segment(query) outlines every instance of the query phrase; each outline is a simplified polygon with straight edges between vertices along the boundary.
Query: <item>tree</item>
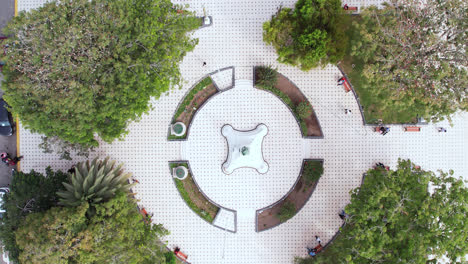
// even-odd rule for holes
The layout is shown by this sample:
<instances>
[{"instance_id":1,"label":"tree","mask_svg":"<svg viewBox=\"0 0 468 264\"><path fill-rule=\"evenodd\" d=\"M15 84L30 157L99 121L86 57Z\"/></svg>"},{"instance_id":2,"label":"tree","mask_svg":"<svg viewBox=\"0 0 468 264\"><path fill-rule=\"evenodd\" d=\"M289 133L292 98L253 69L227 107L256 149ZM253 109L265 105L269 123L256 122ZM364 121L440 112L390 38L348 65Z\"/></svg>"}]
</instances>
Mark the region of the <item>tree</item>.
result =
<instances>
[{"instance_id":1,"label":"tree","mask_svg":"<svg viewBox=\"0 0 468 264\"><path fill-rule=\"evenodd\" d=\"M144 223L134 200L125 193L120 192L112 199L107 202L96 205L96 214L88 219L86 214L89 204L85 202L77 207L56 207L44 212L29 215L16 233L16 239L21 251L20 260L25 263L165 263L165 258L162 250L164 246L160 244L158 238L169 233L160 225L149 225Z\"/></svg>"},{"instance_id":2,"label":"tree","mask_svg":"<svg viewBox=\"0 0 468 264\"><path fill-rule=\"evenodd\" d=\"M104 160L99 162L97 157L90 164L89 161L78 163L75 168L75 172L69 175L68 182L62 182L66 190L57 192L57 194L60 198L60 204L68 206L78 206L85 201L94 206L99 203L106 201L115 196L116 192L128 192L133 185L129 183L130 173L124 174L122 169L123 163L115 167L115 161L109 162L109 156Z\"/></svg>"},{"instance_id":3,"label":"tree","mask_svg":"<svg viewBox=\"0 0 468 264\"><path fill-rule=\"evenodd\" d=\"M55 136L71 144L77 143L89 147L98 145L95 135L108 142L125 135L128 122L138 119L150 109L149 101L151 97L157 98L171 87L180 83L181 79L178 65L187 52L193 50L198 40L188 38L187 33L200 25L200 21L189 12L177 13L179 6L175 7L169 0L138 0L130 1L122 0L110 1L65 0L45 3L43 7L28 13L21 13L11 21L4 31L13 38L6 40L10 47L5 57L6 64L4 68L5 80L5 99L27 128L51 138Z\"/></svg>"},{"instance_id":4,"label":"tree","mask_svg":"<svg viewBox=\"0 0 468 264\"><path fill-rule=\"evenodd\" d=\"M428 120L436 121L441 120L459 110L468 110L468 91L467 87L468 79L467 71L468 59L466 47L467 29L468 24L467 19L468 6L464 0L449 0L445 1L429 0L423 4L417 0L392 0L381 11L375 7L371 7L362 11L360 23L353 23L358 36L352 42L352 55L366 63L361 77L365 79L365 88L371 94L380 99L379 107L382 111L396 104L414 111L420 116Z\"/></svg>"},{"instance_id":5,"label":"tree","mask_svg":"<svg viewBox=\"0 0 468 264\"><path fill-rule=\"evenodd\" d=\"M299 0L296 4L294 10L280 7L277 13L273 15L271 20L263 23L263 39L268 44L273 45L278 53L278 62L299 66L303 70L309 70L320 65L324 66L330 63L335 64L344 57L347 44L347 37L343 31L348 20L347 16L343 14L340 0Z\"/></svg>"},{"instance_id":6,"label":"tree","mask_svg":"<svg viewBox=\"0 0 468 264\"><path fill-rule=\"evenodd\" d=\"M387 171L383 169L373 169L368 171L362 186L352 191L351 202L345 209L350 216L346 221L345 226L335 241L314 259L299 259L298 263L437 263L437 259L444 255L448 257L455 264L458 258L463 258L468 252L468 226L465 221L468 214L468 190L462 179L456 179L452 177L453 171L449 173L440 172L439 176L432 172L422 170L416 167L408 160L400 160L396 171Z\"/></svg>"},{"instance_id":7,"label":"tree","mask_svg":"<svg viewBox=\"0 0 468 264\"><path fill-rule=\"evenodd\" d=\"M12 262L18 263L19 250L15 240L15 232L20 224L26 216L32 213L43 212L58 204L58 199L56 192L62 188L62 181L66 180L67 174L60 171L53 172L49 166L46 170L46 176L34 171L29 173L15 172L10 185L10 192L3 196L3 203L2 207L6 211L1 219L0 230L0 239L5 248L9 253L9 257Z\"/></svg>"}]
</instances>

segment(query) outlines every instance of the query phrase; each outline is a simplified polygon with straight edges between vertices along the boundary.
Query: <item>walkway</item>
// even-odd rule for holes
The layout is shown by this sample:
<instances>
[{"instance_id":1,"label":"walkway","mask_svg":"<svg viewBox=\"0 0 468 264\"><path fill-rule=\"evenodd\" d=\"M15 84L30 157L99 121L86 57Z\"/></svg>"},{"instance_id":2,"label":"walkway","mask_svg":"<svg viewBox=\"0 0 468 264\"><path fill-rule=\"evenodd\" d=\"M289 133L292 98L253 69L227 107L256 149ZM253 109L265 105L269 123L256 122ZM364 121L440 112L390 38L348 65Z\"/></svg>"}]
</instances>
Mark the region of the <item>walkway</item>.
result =
<instances>
[{"instance_id":1,"label":"walkway","mask_svg":"<svg viewBox=\"0 0 468 264\"><path fill-rule=\"evenodd\" d=\"M293 262L294 256L306 256L305 245L313 245L314 235L319 235L325 243L336 233L342 222L337 213L350 201L349 190L359 186L363 172L379 161L394 167L399 157L410 158L425 169L454 169L457 175L468 177L468 113L454 117L454 127L449 127L444 121L441 125L448 128L448 133L438 134L434 125L423 126L421 133L403 132L402 126L393 126L390 133L384 137L364 126L354 97L335 84L341 73L333 66L306 72L277 63L274 48L265 46L262 40L262 23L269 19L279 5L293 6L294 0L276 1L225 0L221 3L217 0L186 0L178 3L188 3L199 15L203 15L203 5L214 20L214 25L194 32L200 41L195 50L187 55L181 66L182 74L187 82L182 90L177 90L153 103L154 109L139 122L130 124L130 132L124 141L116 141L111 145L103 143L94 155L108 156L125 163L125 169L133 173L140 183L136 188L141 203L154 216L155 222L160 222L172 232L167 238L171 247L178 245L194 264L245 263L285 264ZM222 153L222 141L214 138L212 146L199 135L206 133L215 137L213 130L222 124L224 117L240 128L251 128L259 122L269 125L272 141L265 137L266 162L272 161L272 182L268 184L256 180L262 175L254 175L251 182L240 181L251 171L247 169L238 172L237 179L234 174L231 182L218 183L201 177L205 169L208 174L211 169L203 167L202 159L221 165L226 157L215 153ZM252 81L252 65L272 64L300 88L312 104L322 127L324 139L299 140L299 131L281 103L271 95L248 87L248 83ZM286 223L265 232L255 233L255 207L260 208L279 198L293 183L300 166L301 158L324 158L325 172L310 200L298 214ZM204 75L228 66L235 66L236 87L221 94L206 105L195 118L189 139L185 142L167 142L166 137L172 114L188 88ZM212 199L224 206L237 210L237 233L226 232L210 225L193 213L179 196L169 172L168 160L189 159L202 188ZM68 169L73 162L59 161L55 155L44 154L37 147L41 137L21 128L20 151L26 157L22 163L22 170L40 169L50 165L55 169ZM273 166L285 165L284 175L274 171ZM28 8L29 1L19 0L20 10ZM362 2L368 4L381 1L347 1L350 6ZM271 109L276 105L274 116L258 109ZM242 115L237 115L231 109L245 109ZM352 110L352 114L344 115L344 108ZM262 190L269 195L259 195ZM293 126L293 130L281 130Z\"/></svg>"}]
</instances>

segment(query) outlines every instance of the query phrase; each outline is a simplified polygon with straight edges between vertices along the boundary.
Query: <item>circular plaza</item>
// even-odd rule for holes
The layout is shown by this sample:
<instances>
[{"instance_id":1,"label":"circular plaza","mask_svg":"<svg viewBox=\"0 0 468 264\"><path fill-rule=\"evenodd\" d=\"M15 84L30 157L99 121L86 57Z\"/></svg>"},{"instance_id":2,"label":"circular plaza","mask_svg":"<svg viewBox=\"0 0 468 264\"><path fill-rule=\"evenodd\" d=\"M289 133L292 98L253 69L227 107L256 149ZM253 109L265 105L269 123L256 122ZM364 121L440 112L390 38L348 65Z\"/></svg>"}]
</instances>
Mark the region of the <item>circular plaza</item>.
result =
<instances>
[{"instance_id":1,"label":"circular plaza","mask_svg":"<svg viewBox=\"0 0 468 264\"><path fill-rule=\"evenodd\" d=\"M364 124L359 105L353 93L347 93L336 82L343 75L338 67L331 65L305 72L295 67L277 63L275 50L265 45L262 38L262 26L277 10L278 3L273 4L269 1L252 2L240 0L226 1L221 4L217 1L177 0L176 4L190 4L189 8L201 16L205 8L213 19L213 24L195 31L193 36L199 39L199 43L194 50L186 55L180 67L184 83L181 89L176 89L151 101L152 109L137 122L131 123L126 139L108 144L104 142L88 158L109 156L120 162L125 162L125 168L139 182L134 189L139 205L152 215L153 223L162 225L171 232L166 238L169 249L178 247L187 255L189 263L198 264L240 263L277 264L293 263L295 257L307 256L306 247L315 244L315 234L326 244L334 237L343 223L338 214L350 201L350 191L360 185L364 172L378 161L395 168L399 157L407 158L427 169L453 169L459 174L468 172L468 164L464 158L468 155L467 114L454 116L452 128L445 138L438 137L436 129L425 129L418 133L405 133L401 125L391 125L392 133L383 137ZM306 137L292 110L275 94L255 87L255 66L270 65L297 87L313 109L322 133L321 137ZM258 213L286 197L296 185L305 160L319 160L323 162L323 174L301 207L291 219L273 227L258 231ZM21 163L23 171L50 166L65 171L84 157L73 157L73 161L59 160L56 154L44 154L37 146L41 141L41 136L21 127L19 151L26 157ZM206 78L211 79L206 101L194 104L178 112L189 92ZM229 126L236 131L253 131L262 124L266 127L260 139L229 141L229 131L223 134L223 127ZM197 206L208 206L196 212L181 194L178 182L194 181L189 187L201 193ZM357 5L379 4L383 1L350 1ZM293 7L296 1L282 1L284 7ZM228 162L237 150L237 161Z\"/></svg>"}]
</instances>

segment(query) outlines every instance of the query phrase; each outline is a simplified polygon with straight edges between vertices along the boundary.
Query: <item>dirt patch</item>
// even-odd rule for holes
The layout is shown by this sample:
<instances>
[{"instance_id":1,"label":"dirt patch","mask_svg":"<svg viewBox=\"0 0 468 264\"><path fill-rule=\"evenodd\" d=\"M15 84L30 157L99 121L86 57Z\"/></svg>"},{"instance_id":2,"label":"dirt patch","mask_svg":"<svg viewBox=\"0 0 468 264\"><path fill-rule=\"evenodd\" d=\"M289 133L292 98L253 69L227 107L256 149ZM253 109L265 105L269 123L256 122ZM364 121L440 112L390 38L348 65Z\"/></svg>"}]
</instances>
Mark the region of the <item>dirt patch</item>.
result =
<instances>
[{"instance_id":1,"label":"dirt patch","mask_svg":"<svg viewBox=\"0 0 468 264\"><path fill-rule=\"evenodd\" d=\"M208 85L208 86L197 93L186 107L185 109L176 120L178 122L182 122L188 127L195 113L208 99L209 98L216 93L217 93L217 90L213 83L212 83Z\"/></svg>"},{"instance_id":2,"label":"dirt patch","mask_svg":"<svg viewBox=\"0 0 468 264\"><path fill-rule=\"evenodd\" d=\"M313 192L315 188L318 181L316 181L307 186L305 182L304 177L301 176L300 180L299 180L294 188L287 198L272 207L265 209L261 213L257 213L257 232L258 232L277 226L281 223L277 216L283 204L289 201L294 204L297 212L304 206Z\"/></svg>"}]
</instances>

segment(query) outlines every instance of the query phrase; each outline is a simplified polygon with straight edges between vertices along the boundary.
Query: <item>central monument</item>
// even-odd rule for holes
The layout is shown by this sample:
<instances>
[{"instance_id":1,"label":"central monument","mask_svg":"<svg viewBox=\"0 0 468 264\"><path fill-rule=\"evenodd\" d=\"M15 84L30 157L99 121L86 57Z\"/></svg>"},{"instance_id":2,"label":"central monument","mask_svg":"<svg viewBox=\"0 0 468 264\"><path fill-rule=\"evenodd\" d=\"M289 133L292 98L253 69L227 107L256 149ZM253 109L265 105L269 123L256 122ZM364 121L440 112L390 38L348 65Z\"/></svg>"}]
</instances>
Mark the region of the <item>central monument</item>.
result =
<instances>
[{"instance_id":1,"label":"central monument","mask_svg":"<svg viewBox=\"0 0 468 264\"><path fill-rule=\"evenodd\" d=\"M223 173L230 174L235 170L239 168L246 167L256 169L258 173L264 174L268 171L269 167L267 162L264 161L262 151L262 145L264 137L268 134L268 127L264 124L259 124L255 129L247 131L241 131L234 129L231 125L227 124L222 127L221 132L226 139L228 147L228 152L226 162L223 163L222 167Z\"/></svg>"}]
</instances>

